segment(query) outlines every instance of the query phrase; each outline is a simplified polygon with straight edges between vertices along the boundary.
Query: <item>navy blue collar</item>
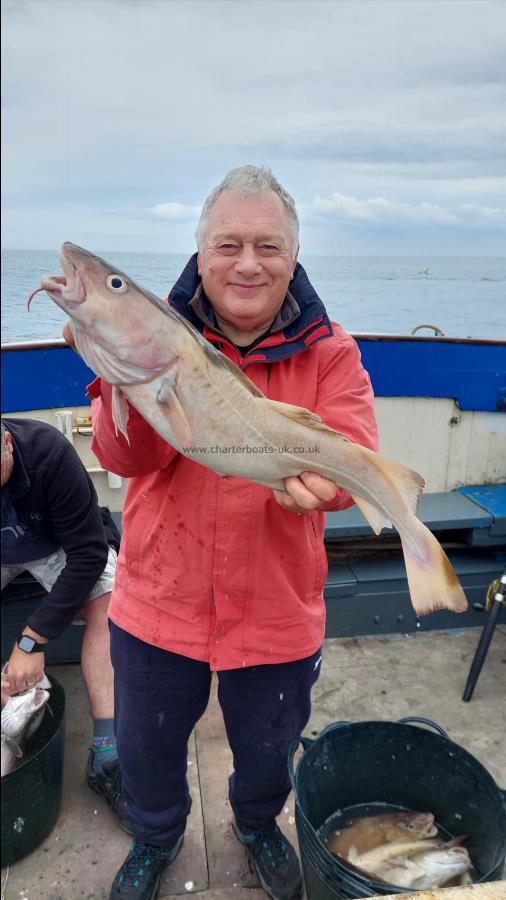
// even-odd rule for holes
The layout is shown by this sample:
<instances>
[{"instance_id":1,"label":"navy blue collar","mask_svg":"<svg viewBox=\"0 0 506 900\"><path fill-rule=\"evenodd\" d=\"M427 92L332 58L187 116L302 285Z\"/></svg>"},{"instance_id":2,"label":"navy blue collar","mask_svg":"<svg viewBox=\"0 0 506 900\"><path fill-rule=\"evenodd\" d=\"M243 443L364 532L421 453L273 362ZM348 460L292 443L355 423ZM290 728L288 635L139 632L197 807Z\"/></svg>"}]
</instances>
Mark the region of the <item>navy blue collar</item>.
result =
<instances>
[{"instance_id":1,"label":"navy blue collar","mask_svg":"<svg viewBox=\"0 0 506 900\"><path fill-rule=\"evenodd\" d=\"M333 336L332 327L324 305L311 284L303 267L298 262L290 286L290 293L299 308L300 312L286 327L267 339L271 345L274 336L279 338L275 345L264 346L262 341L249 352L259 361L268 361L272 362L292 356L307 349L317 341ZM196 252L190 259L169 295L169 301L181 315L187 319L201 334L205 326L201 319L189 305L201 283L197 265ZM205 316L211 319L212 309L210 302L202 292L200 300ZM250 355L246 353L245 360Z\"/></svg>"}]
</instances>

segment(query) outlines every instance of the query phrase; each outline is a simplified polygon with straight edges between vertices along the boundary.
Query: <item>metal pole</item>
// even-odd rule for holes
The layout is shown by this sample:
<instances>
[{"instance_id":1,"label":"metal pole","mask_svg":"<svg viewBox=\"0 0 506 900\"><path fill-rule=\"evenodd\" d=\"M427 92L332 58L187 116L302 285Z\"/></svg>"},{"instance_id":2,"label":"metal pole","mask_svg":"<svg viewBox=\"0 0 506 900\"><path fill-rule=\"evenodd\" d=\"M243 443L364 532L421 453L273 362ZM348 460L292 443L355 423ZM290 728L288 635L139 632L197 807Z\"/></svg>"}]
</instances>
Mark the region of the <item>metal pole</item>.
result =
<instances>
[{"instance_id":1,"label":"metal pole","mask_svg":"<svg viewBox=\"0 0 506 900\"><path fill-rule=\"evenodd\" d=\"M463 701L467 702L470 701L488 651L489 646L493 636L497 622L501 607L505 600L506 572L500 578L498 589L494 595L490 609L475 654L470 670L463 695Z\"/></svg>"}]
</instances>

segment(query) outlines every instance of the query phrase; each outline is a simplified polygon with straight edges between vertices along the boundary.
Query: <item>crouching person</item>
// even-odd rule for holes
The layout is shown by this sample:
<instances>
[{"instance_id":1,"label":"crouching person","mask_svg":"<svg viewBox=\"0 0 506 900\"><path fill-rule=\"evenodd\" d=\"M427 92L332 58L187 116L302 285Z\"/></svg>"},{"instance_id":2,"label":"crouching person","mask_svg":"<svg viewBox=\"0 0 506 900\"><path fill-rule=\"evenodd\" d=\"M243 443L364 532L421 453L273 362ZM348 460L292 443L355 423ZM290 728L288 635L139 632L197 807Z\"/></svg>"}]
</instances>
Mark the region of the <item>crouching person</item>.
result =
<instances>
[{"instance_id":1,"label":"crouching person","mask_svg":"<svg viewBox=\"0 0 506 900\"><path fill-rule=\"evenodd\" d=\"M76 617L85 621L81 657L81 666L93 720L93 743L88 760L86 776L89 786L107 801L119 825L131 833L121 788L121 776L113 727L114 709L113 674L109 649L108 607L114 582L119 535L112 521L104 526L95 490L85 469L71 443L54 426L34 420L3 418L1 426L1 455L2 549L1 590L22 571L27 571L48 591L27 621L10 656L2 689L10 694L21 692L37 683L44 675L46 645L61 634Z\"/></svg>"}]
</instances>

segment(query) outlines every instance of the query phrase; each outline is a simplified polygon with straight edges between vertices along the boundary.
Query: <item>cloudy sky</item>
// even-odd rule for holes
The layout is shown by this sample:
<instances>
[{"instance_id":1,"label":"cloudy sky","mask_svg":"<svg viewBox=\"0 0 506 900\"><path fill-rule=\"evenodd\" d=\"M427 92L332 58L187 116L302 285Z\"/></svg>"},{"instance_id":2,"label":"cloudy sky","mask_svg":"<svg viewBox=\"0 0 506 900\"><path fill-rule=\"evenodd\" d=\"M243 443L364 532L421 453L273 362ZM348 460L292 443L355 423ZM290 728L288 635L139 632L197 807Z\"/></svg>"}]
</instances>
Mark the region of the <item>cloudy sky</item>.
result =
<instances>
[{"instance_id":1,"label":"cloudy sky","mask_svg":"<svg viewBox=\"0 0 506 900\"><path fill-rule=\"evenodd\" d=\"M3 0L2 109L3 247L54 249L65 239L99 250L192 252L196 217L204 197L229 169L248 162L267 164L296 199L302 217L301 244L306 253L503 255L506 247L506 67L505 63L506 3L501 0L190 0Z\"/></svg>"}]
</instances>

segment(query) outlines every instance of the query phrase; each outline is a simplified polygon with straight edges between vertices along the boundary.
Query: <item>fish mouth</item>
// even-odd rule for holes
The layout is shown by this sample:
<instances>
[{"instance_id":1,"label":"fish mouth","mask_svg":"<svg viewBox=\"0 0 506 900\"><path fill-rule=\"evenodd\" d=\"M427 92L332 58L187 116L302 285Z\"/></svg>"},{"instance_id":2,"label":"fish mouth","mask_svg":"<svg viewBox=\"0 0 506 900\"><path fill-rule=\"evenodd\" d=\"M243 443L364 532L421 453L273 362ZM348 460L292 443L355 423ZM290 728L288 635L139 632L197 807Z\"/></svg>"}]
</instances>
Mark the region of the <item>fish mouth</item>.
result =
<instances>
[{"instance_id":1,"label":"fish mouth","mask_svg":"<svg viewBox=\"0 0 506 900\"><path fill-rule=\"evenodd\" d=\"M41 280L41 286L32 293L27 301L29 310L33 297L38 293L44 291L61 307L65 310L73 310L86 300L86 289L76 266L65 251L67 244L64 244L59 252L59 259L64 272L64 275L44 275ZM69 248L74 245L68 244Z\"/></svg>"}]
</instances>

